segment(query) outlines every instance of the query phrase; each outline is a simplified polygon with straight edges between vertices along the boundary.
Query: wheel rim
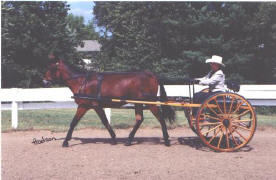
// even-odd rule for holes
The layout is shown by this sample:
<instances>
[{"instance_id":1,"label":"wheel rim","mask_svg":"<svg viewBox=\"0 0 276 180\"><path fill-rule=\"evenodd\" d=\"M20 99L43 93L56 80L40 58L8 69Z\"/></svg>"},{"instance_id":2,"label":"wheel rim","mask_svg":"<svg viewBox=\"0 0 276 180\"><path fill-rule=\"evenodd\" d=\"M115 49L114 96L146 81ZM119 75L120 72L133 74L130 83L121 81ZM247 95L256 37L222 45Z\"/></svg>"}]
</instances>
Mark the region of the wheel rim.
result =
<instances>
[{"instance_id":1,"label":"wheel rim","mask_svg":"<svg viewBox=\"0 0 276 180\"><path fill-rule=\"evenodd\" d=\"M196 127L196 121L192 116L192 108L187 108L183 110L185 111L184 112L186 117L188 121L188 123L192 131L196 134L197 134Z\"/></svg>"},{"instance_id":2,"label":"wheel rim","mask_svg":"<svg viewBox=\"0 0 276 180\"><path fill-rule=\"evenodd\" d=\"M213 149L217 151L234 151L246 145L252 138L254 134L256 127L256 116L253 108L250 103L241 96L231 93L221 93L213 96L207 99L202 105L197 115L196 122L196 129L198 133L204 144Z\"/></svg>"}]
</instances>

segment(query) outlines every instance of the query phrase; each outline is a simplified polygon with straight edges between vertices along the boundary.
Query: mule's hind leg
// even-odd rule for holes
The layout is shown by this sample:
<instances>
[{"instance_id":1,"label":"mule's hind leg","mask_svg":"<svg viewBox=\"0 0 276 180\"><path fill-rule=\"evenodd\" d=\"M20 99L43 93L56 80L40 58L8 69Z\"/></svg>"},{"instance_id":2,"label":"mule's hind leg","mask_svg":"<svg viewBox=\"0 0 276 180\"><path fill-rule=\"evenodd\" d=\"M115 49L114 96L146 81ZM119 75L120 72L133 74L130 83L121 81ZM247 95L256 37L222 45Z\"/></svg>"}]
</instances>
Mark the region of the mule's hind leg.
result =
<instances>
[{"instance_id":1,"label":"mule's hind leg","mask_svg":"<svg viewBox=\"0 0 276 180\"><path fill-rule=\"evenodd\" d=\"M160 123L162 128L163 136L165 143L166 146L170 146L169 136L167 131L167 127L164 119L162 116L161 110L155 105L150 105L149 108L153 114L158 120Z\"/></svg>"},{"instance_id":2,"label":"mule's hind leg","mask_svg":"<svg viewBox=\"0 0 276 180\"><path fill-rule=\"evenodd\" d=\"M75 127L79 121L87 111L89 109L87 108L82 106L78 106L77 111L70 125L70 127L68 131L67 135L64 141L62 146L64 147L68 147L68 141L71 140L72 134Z\"/></svg>"},{"instance_id":3,"label":"mule's hind leg","mask_svg":"<svg viewBox=\"0 0 276 180\"><path fill-rule=\"evenodd\" d=\"M103 109L104 108L95 108L95 110L97 114L100 118L102 122L108 131L111 137L112 143L112 144L116 144L116 139L115 141L116 136L106 117L106 115Z\"/></svg>"},{"instance_id":4,"label":"mule's hind leg","mask_svg":"<svg viewBox=\"0 0 276 180\"><path fill-rule=\"evenodd\" d=\"M130 146L132 141L134 137L136 132L142 123L144 118L143 117L143 105L135 105L135 115L136 123L134 127L133 128L133 129L129 135L129 137L126 143L125 144L126 146Z\"/></svg>"}]
</instances>

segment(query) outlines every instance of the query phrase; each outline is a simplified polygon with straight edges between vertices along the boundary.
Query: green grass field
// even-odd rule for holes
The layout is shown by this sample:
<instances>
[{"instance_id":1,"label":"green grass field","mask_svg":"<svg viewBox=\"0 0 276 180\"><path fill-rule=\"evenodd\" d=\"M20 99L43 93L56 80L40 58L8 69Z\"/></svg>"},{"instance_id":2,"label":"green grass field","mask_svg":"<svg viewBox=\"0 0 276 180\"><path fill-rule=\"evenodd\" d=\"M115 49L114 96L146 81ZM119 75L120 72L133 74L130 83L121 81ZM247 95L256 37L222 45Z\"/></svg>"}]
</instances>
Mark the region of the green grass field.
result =
<instances>
[{"instance_id":1,"label":"green grass field","mask_svg":"<svg viewBox=\"0 0 276 180\"><path fill-rule=\"evenodd\" d=\"M19 118L18 130L29 130L34 129L38 130L63 131L67 131L69 127L71 121L75 113L76 109L55 109L51 110L22 110L18 112ZM112 127L116 129L121 128L128 128L133 126L135 122L134 111L133 109L112 109L111 122ZM93 110L89 110L85 115L78 124L77 129L86 128L104 128L101 121ZM259 127L265 126L274 127L276 128L276 114L272 115L257 115L257 122ZM160 127L159 123L151 113L147 109L144 112L144 121L141 127ZM1 113L2 117L1 121L2 125L2 132L11 130L11 111L2 111ZM172 125L167 124L169 128L174 128L180 126L188 126L187 121L184 115L184 111L176 111L177 119L176 123Z\"/></svg>"}]
</instances>

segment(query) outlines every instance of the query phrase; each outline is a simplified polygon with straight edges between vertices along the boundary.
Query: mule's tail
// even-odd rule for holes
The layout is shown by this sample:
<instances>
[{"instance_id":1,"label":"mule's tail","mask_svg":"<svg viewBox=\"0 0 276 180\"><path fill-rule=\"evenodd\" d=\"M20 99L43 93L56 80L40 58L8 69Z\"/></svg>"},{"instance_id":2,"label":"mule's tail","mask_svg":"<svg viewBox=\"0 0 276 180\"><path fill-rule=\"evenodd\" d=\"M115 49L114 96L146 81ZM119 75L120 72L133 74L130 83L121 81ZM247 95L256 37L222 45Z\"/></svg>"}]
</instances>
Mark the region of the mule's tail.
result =
<instances>
[{"instance_id":1,"label":"mule's tail","mask_svg":"<svg viewBox=\"0 0 276 180\"><path fill-rule=\"evenodd\" d=\"M162 115L164 119L169 121L172 124L175 120L175 113L174 109L170 106L165 105L161 105L162 113ZM166 101L168 100L167 96L163 83L159 83L160 87L160 100L162 101Z\"/></svg>"}]
</instances>

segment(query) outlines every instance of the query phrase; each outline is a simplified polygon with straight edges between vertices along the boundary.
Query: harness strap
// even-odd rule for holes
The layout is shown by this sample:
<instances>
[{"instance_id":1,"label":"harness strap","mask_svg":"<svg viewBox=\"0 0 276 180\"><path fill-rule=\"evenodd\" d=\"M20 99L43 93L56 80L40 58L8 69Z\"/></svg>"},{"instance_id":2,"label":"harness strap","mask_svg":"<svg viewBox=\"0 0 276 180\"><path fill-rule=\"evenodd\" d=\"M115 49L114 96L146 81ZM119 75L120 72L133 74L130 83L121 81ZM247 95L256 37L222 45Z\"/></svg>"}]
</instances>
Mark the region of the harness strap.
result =
<instances>
[{"instance_id":1,"label":"harness strap","mask_svg":"<svg viewBox=\"0 0 276 180\"><path fill-rule=\"evenodd\" d=\"M102 73L97 73L97 85L96 89L97 87L96 98L99 102L100 101L102 96L101 95L101 87L104 76ZM88 80L90 74L88 73L86 73L83 80L82 84L79 89L78 92L78 94L86 94L83 91L86 87Z\"/></svg>"},{"instance_id":2,"label":"harness strap","mask_svg":"<svg viewBox=\"0 0 276 180\"><path fill-rule=\"evenodd\" d=\"M65 81L75 79L82 77L88 76L86 75L90 73L86 73L85 75L82 74L73 76L63 80Z\"/></svg>"},{"instance_id":3,"label":"harness strap","mask_svg":"<svg viewBox=\"0 0 276 180\"><path fill-rule=\"evenodd\" d=\"M78 91L79 95L80 94L85 92L81 92L86 88L87 82L88 82L90 73L86 73L85 76L81 76L85 78L84 79L81 86L80 87Z\"/></svg>"}]
</instances>

